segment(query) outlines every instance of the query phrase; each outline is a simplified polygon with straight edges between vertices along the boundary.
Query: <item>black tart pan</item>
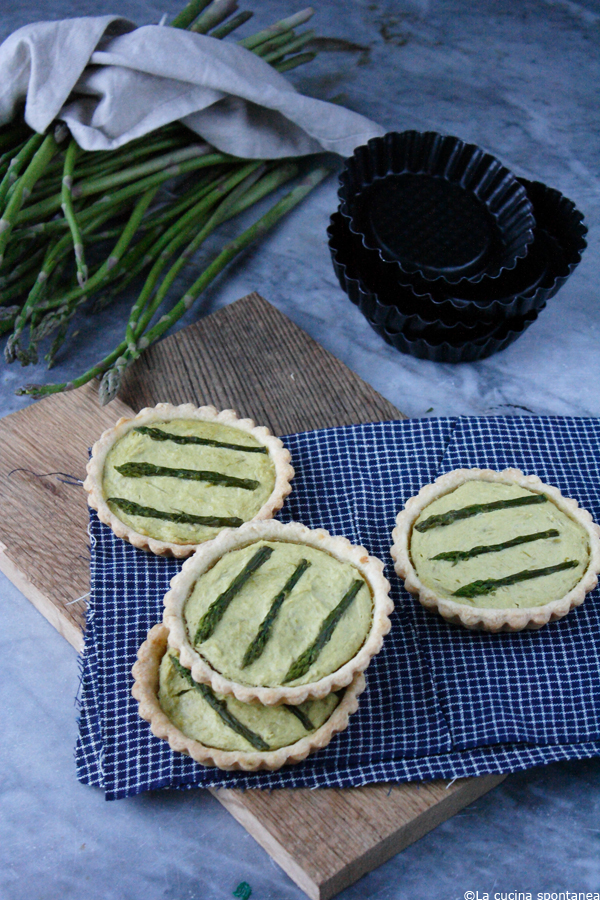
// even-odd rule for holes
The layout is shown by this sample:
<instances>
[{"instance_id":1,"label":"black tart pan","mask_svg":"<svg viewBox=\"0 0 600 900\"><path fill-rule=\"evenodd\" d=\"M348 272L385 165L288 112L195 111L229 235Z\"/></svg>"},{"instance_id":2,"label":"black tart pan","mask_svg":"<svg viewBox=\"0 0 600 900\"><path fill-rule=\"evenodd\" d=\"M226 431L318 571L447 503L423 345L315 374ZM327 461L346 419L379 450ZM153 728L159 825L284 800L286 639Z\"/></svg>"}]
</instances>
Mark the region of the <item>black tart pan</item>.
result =
<instances>
[{"instance_id":1,"label":"black tart pan","mask_svg":"<svg viewBox=\"0 0 600 900\"><path fill-rule=\"evenodd\" d=\"M347 221L347 226L373 257L373 265L387 263L395 266L397 282L423 291L433 287L446 293L449 285L476 282L484 278L493 278L525 256L533 239L534 215L526 191L511 172L495 158L478 147L454 137L428 132L407 131L402 133L391 132L355 149L340 176L340 211Z\"/></svg>"},{"instance_id":2,"label":"black tart pan","mask_svg":"<svg viewBox=\"0 0 600 900\"><path fill-rule=\"evenodd\" d=\"M475 290L473 300L449 297L441 301L429 294L421 295L395 282L391 266L373 268L362 244L347 226L347 220L339 211L333 215L328 230L329 245L333 263L340 285L354 304L358 306L374 329L388 342L403 352L423 358L447 362L473 361L487 357L509 345L522 334L577 267L586 244L583 217L572 202L557 191L542 184L521 179L521 183L531 200L537 220L535 239L529 254L514 270L507 271L497 280L495 297L478 297Z\"/></svg>"},{"instance_id":3,"label":"black tart pan","mask_svg":"<svg viewBox=\"0 0 600 900\"><path fill-rule=\"evenodd\" d=\"M534 310L523 317L516 317L499 322L480 322L473 326L460 323L444 328L439 321L427 322L416 315L403 317L403 325L398 325L398 318L390 313L390 308L380 302L378 296L365 285L352 266L352 258L345 255L346 248L338 244L340 219L335 213L328 231L330 249L334 266L340 285L354 304L358 307L374 330L390 344L400 351L416 357L441 362L466 362L485 358L503 349L518 338L537 317L538 310Z\"/></svg>"},{"instance_id":4,"label":"black tart pan","mask_svg":"<svg viewBox=\"0 0 600 900\"><path fill-rule=\"evenodd\" d=\"M519 338L537 318L539 312L534 310L525 316L507 320L500 326L495 328L489 336L456 345L446 341L434 343L424 337L412 337L401 332L379 327L369 320L369 324L390 344L402 352L415 357L432 361L449 363L472 362L484 359L503 350Z\"/></svg>"}]
</instances>

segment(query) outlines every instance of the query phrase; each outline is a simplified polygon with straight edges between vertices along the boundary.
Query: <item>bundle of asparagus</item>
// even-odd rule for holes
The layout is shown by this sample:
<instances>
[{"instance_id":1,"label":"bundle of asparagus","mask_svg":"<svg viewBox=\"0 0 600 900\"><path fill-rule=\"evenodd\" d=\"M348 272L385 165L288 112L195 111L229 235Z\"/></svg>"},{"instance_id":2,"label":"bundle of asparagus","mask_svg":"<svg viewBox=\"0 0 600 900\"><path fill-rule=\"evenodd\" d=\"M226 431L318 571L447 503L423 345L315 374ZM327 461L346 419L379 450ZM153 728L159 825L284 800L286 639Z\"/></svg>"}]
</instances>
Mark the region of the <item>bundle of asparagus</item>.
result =
<instances>
[{"instance_id":1,"label":"bundle of asparagus","mask_svg":"<svg viewBox=\"0 0 600 900\"><path fill-rule=\"evenodd\" d=\"M301 173L300 161L243 160L216 151L179 123L171 124L113 151L82 151L62 123L45 135L34 133L22 122L14 122L0 130L0 334L10 332L5 351L7 362L18 360L24 365L37 362L40 342L54 337L44 357L50 367L65 340L73 317L85 303L99 309L120 294L137 276L147 276L132 308L122 342L98 363L69 383L26 385L17 392L37 397L78 387L101 376L100 399L105 404L117 394L124 369L175 323L226 265L251 243L260 238L329 173L323 165L312 163L294 188L224 248L177 301L153 322L179 272L217 226L237 215ZM239 42L283 73L314 58L315 54L303 50L315 35L311 30L295 33L314 13L310 7ZM249 19L252 12L236 13L236 0L192 0L170 25L222 39Z\"/></svg>"}]
</instances>

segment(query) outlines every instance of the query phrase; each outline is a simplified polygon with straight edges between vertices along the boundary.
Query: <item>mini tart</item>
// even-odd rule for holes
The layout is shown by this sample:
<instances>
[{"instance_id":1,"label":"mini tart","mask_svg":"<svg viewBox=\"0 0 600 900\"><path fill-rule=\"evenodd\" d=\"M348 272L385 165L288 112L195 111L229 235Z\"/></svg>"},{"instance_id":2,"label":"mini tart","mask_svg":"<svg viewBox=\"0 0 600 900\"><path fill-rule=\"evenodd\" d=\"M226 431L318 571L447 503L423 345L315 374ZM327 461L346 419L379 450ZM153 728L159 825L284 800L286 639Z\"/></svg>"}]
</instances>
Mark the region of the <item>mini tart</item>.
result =
<instances>
[{"instance_id":1,"label":"mini tart","mask_svg":"<svg viewBox=\"0 0 600 900\"><path fill-rule=\"evenodd\" d=\"M319 700L308 701L300 707L266 707L244 704L229 696L216 694L208 685L194 683L190 675L181 675L177 651L168 648L168 630L162 623L153 627L140 648L132 673L135 680L131 693L139 702L139 715L149 722L152 732L158 737L167 740L173 750L187 754L200 764L231 770L278 769L284 765L298 762L327 745L335 734L346 729L349 717L358 707L358 697L365 687L364 677L359 673L344 691Z\"/></svg>"},{"instance_id":2,"label":"mini tart","mask_svg":"<svg viewBox=\"0 0 600 900\"><path fill-rule=\"evenodd\" d=\"M422 605L441 614L448 621L471 629L495 632L539 628L562 617L584 601L586 594L596 586L600 563L600 529L574 499L565 498L557 488L543 483L536 475L524 475L520 470L459 469L443 475L409 499L397 517L391 552L397 574L404 579L407 590L418 597Z\"/></svg>"},{"instance_id":3,"label":"mini tart","mask_svg":"<svg viewBox=\"0 0 600 900\"><path fill-rule=\"evenodd\" d=\"M299 704L310 698L321 698L351 683L356 674L365 670L373 656L381 649L383 637L389 630L393 604L388 595L389 584L383 575L383 563L343 537L334 537L322 529L311 530L299 523L284 524L273 520L248 523L235 531L224 531L213 541L199 548L174 579L165 598L164 621L169 630L169 644L179 651L181 664L190 670L195 680L209 685L220 694L231 694L244 703L258 702L265 705Z\"/></svg>"},{"instance_id":4,"label":"mini tart","mask_svg":"<svg viewBox=\"0 0 600 900\"><path fill-rule=\"evenodd\" d=\"M84 485L89 494L88 504L96 510L101 521L134 546L164 556L185 557L191 555L199 544L214 538L224 527L237 527L247 520L270 518L279 510L290 491L294 471L290 464L290 454L279 439L273 436L265 426L256 427L252 419L239 419L233 410L218 411L211 406L197 408L190 404L175 406L162 403L153 408L145 408L133 418L121 418L114 427L104 432L93 448Z\"/></svg>"}]
</instances>

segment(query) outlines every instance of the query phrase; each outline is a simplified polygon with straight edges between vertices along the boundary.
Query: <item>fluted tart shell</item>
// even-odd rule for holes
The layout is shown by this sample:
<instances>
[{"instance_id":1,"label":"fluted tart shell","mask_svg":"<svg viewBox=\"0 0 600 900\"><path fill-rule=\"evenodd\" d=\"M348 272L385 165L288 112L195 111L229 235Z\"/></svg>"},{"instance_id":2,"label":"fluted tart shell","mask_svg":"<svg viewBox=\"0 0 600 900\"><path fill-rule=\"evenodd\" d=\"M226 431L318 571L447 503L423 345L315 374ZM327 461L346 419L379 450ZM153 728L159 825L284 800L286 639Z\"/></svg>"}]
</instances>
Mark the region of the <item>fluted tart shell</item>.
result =
<instances>
[{"instance_id":1,"label":"fluted tart shell","mask_svg":"<svg viewBox=\"0 0 600 900\"><path fill-rule=\"evenodd\" d=\"M195 680L212 686L218 693L231 694L244 703L258 702L265 705L299 704L310 698L323 698L331 692L349 685L381 649L384 635L389 631L393 604L389 596L389 584L383 574L383 563L346 539L333 536L323 529L310 529L301 524L272 520L250 522L236 530L221 532L216 539L198 549L172 581L165 599L164 621L169 630L169 644L179 651L181 664L190 669ZM207 639L201 629L221 600L213 597L226 595L229 583L261 552L273 554L226 610ZM279 602L280 608L268 634L264 655L245 669L247 654ZM292 580L306 562L308 571L293 588L277 593ZM322 640L330 622L330 635ZM313 658L309 655L318 646Z\"/></svg>"},{"instance_id":2,"label":"fluted tart shell","mask_svg":"<svg viewBox=\"0 0 600 900\"><path fill-rule=\"evenodd\" d=\"M449 622L474 630L514 632L525 629L537 629L566 615L569 611L583 603L586 596L596 586L600 565L600 528L593 521L589 512L579 506L576 500L564 497L558 488L542 482L540 478L512 468L501 471L474 468L455 470L441 476L407 501L404 508L398 514L392 536L391 554L397 575L403 580L407 590L418 598L424 607L439 614ZM499 491L515 500L520 495L525 498L523 509L544 508L559 527L541 531L527 523L532 516L518 514L512 509L510 514L521 527L516 530L518 536L501 545L490 539L492 515L473 514L457 524L455 519L440 524L440 515L430 515L427 509L442 498L448 498L432 508L434 513L445 507L460 506L459 502L446 497L460 489L460 496L473 496L469 482L482 482L504 486ZM445 551L424 561L422 533L430 527L444 533L443 543L457 543L449 534L461 534L466 547L451 553L467 553L458 560ZM561 529L561 521L566 532L581 536L582 553L570 554L579 558L565 559ZM430 560L440 560L434 573L441 573L438 583L464 584L449 596L449 591L432 585L436 580ZM502 597L502 589L519 581L519 599L515 603ZM473 581L472 559L481 559L479 580ZM536 547L544 545L545 564L536 563ZM490 497L497 488L485 488ZM569 569L573 572L553 572L548 570ZM551 598L547 603L544 598L546 591ZM513 565L504 565L508 557ZM506 572L496 571L504 566Z\"/></svg>"},{"instance_id":3,"label":"fluted tart shell","mask_svg":"<svg viewBox=\"0 0 600 900\"><path fill-rule=\"evenodd\" d=\"M294 471L290 463L290 454L281 441L264 426L257 426L250 418L241 418L231 409L219 411L213 406L196 407L190 403L177 406L161 403L154 407L142 409L135 417L119 419L115 426L105 431L93 447L84 484L90 506L96 510L101 521L112 529L116 535L136 547L158 555L182 558L191 555L201 543L214 537L222 527L220 522L232 524L231 511L219 509L219 502L227 504L234 494L254 504L244 516L237 516L234 527L249 519L269 519L280 509L290 491ZM157 500L147 505L139 504L146 517L124 514L112 498L106 486L119 470L110 462L124 445L124 440L136 446L137 455L143 457L178 453L186 455L185 471L219 468L214 462L215 453L225 454L220 468L231 464L241 467L233 475L247 475L244 469L259 464L268 467L268 482L235 478L216 472L217 476L232 483L234 487L211 484L208 477L213 472L191 471L192 479L165 477L146 479ZM179 433L177 443L165 438L165 430L189 431L186 422L198 429L230 442L208 447L191 443L187 446ZM202 505L194 510L192 501L199 491L214 504L208 512L218 520L214 526L191 526L177 523L177 516L203 513ZM148 515L157 508L162 517L171 516L175 522L171 530L185 533L164 536L165 523ZM124 493L131 484L136 489L141 482L140 478L121 478ZM232 441L252 448L249 453L238 447ZM253 491L256 486L259 497L255 500ZM251 489L240 491L238 484Z\"/></svg>"},{"instance_id":4,"label":"fluted tart shell","mask_svg":"<svg viewBox=\"0 0 600 900\"><path fill-rule=\"evenodd\" d=\"M358 707L358 697L364 689L366 683L362 674L356 674L331 714L320 727L291 744L272 750L226 750L208 745L187 735L173 723L161 707L159 698L160 668L164 656L168 651L168 629L161 623L153 627L138 652L138 657L132 671L134 682L132 693L139 703L139 715L148 722L154 735L167 741L173 750L186 754L200 764L227 770L255 771L260 770L275 770L287 765L300 762L310 754L327 746L334 735L345 730L350 716Z\"/></svg>"}]
</instances>

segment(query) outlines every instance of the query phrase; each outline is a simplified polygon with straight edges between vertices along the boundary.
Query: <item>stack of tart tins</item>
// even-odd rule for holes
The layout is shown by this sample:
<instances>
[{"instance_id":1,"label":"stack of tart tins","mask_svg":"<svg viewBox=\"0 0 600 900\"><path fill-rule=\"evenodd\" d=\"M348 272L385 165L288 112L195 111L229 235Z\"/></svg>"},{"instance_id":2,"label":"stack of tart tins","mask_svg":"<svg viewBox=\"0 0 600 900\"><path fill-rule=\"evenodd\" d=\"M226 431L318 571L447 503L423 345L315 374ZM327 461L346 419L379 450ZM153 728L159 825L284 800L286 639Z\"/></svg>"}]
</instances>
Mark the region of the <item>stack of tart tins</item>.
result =
<instances>
[{"instance_id":1,"label":"stack of tart tins","mask_svg":"<svg viewBox=\"0 0 600 900\"><path fill-rule=\"evenodd\" d=\"M583 216L569 199L540 183L517 178L496 159L478 147L451 136L411 131L387 134L357 148L340 175L339 206L328 228L329 245L336 274L343 290L381 336L403 353L440 362L466 362L485 358L507 347L524 333L578 265L586 245Z\"/></svg>"}]
</instances>

